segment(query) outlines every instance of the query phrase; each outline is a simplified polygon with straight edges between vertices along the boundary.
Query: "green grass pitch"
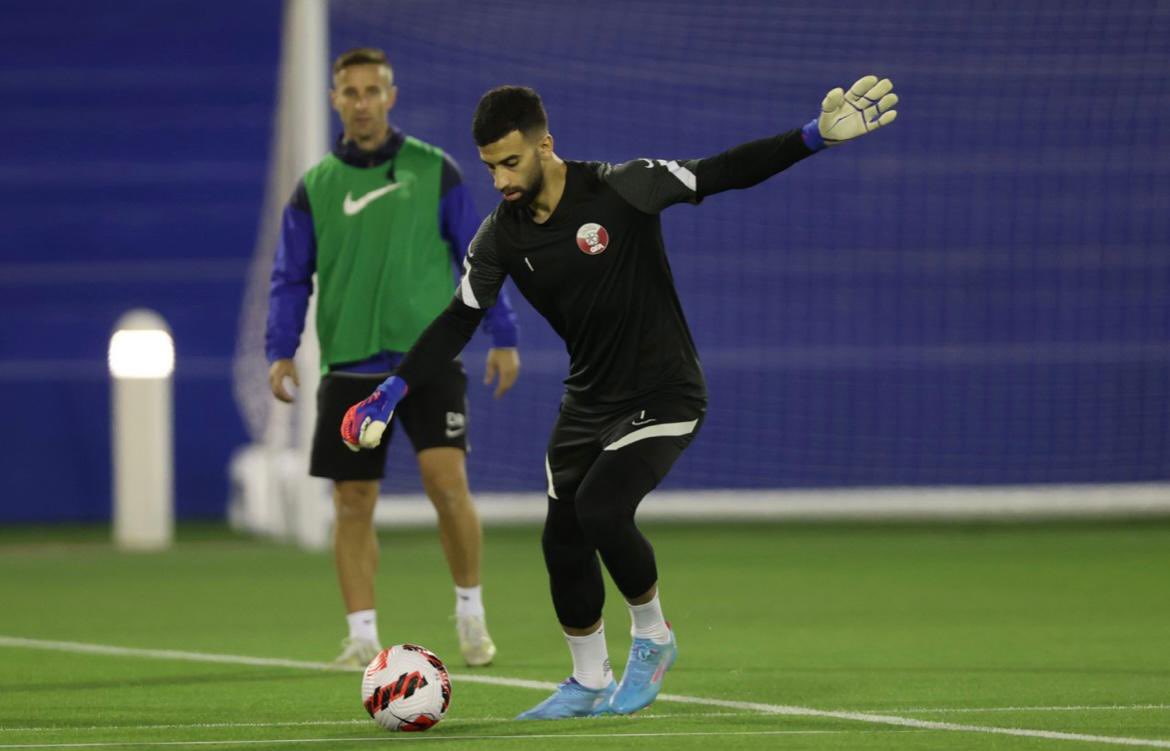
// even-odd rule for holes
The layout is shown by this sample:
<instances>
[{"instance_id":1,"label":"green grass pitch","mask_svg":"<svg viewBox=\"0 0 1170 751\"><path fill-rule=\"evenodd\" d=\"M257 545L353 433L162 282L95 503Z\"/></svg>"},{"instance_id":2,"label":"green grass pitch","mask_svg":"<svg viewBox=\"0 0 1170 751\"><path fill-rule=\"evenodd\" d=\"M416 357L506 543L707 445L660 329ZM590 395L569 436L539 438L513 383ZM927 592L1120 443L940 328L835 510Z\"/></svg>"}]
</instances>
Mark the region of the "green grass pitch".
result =
<instances>
[{"instance_id":1,"label":"green grass pitch","mask_svg":"<svg viewBox=\"0 0 1170 751\"><path fill-rule=\"evenodd\" d=\"M510 719L548 693L507 680L559 681L570 672L569 656L552 614L536 527L498 527L485 530L484 584L489 624L500 651L493 667L471 670L460 664L452 621L453 592L433 529L383 533L379 583L379 621L384 643L417 642L437 651L453 673L453 699L447 718L427 734L389 734L373 725L359 703L359 674L300 667L193 659L202 654L322 662L334 657L345 627L330 556L242 538L213 527L182 527L174 550L161 554L118 554L100 529L12 529L0 531L0 749L99 748L364 748L373 743L408 743L440 748L599 749L1019 749L1170 748L1170 520L1156 522L949 526L925 525L646 525L659 559L663 606L679 637L680 658L666 679L665 697L634 717L523 723ZM629 644L629 618L612 587L605 616L611 657L619 675ZM67 647L48 650L41 641L125 647L126 654L97 654ZM133 650L178 650L194 656L141 653ZM501 678L505 685L479 683L464 676Z\"/></svg>"}]
</instances>

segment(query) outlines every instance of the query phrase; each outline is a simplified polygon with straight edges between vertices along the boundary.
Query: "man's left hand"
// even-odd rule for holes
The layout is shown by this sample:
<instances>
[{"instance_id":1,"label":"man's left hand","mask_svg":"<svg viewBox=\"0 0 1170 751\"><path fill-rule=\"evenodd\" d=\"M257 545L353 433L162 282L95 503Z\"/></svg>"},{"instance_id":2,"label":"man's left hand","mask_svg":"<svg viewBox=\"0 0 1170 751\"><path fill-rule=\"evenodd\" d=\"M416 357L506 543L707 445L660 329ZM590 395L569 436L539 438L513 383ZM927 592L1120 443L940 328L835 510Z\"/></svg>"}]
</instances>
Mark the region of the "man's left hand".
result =
<instances>
[{"instance_id":1,"label":"man's left hand","mask_svg":"<svg viewBox=\"0 0 1170 751\"><path fill-rule=\"evenodd\" d=\"M879 80L877 76L869 75L858 80L846 91L841 88L832 89L824 98L819 116L804 127L803 132L805 143L815 150L853 139L893 122L897 116L896 105L899 99L893 92L893 83L888 79Z\"/></svg>"}]
</instances>

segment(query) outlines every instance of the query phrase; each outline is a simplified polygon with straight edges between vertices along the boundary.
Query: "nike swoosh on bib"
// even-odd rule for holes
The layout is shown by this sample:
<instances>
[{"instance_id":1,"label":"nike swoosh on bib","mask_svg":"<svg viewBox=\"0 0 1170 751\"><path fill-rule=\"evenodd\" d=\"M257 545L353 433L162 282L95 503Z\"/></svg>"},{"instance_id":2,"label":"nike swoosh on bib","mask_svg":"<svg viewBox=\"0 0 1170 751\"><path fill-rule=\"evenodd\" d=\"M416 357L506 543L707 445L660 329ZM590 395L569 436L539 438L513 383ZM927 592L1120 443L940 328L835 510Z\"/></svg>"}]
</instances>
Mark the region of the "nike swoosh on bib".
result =
<instances>
[{"instance_id":1,"label":"nike swoosh on bib","mask_svg":"<svg viewBox=\"0 0 1170 751\"><path fill-rule=\"evenodd\" d=\"M360 212L373 201L380 197L401 187L403 183L392 183L380 188L369 192L357 199L353 199L352 194L348 191L343 202L343 210L346 216L354 216Z\"/></svg>"}]
</instances>

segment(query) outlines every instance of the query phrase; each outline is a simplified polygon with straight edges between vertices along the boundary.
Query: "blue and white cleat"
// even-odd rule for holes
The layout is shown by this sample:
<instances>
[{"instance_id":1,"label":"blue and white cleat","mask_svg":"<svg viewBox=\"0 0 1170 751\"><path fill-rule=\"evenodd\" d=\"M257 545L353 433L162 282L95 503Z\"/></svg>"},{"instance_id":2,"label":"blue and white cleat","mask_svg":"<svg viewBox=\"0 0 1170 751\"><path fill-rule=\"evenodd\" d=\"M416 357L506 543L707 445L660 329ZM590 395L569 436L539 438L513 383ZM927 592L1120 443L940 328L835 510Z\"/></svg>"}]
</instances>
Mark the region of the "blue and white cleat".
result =
<instances>
[{"instance_id":1,"label":"blue and white cleat","mask_svg":"<svg viewBox=\"0 0 1170 751\"><path fill-rule=\"evenodd\" d=\"M575 678L571 677L561 683L552 695L539 704L517 716L516 720L529 720L560 719L595 716L610 713L609 702L616 689L616 684L613 680L604 688L595 690L584 687Z\"/></svg>"},{"instance_id":2,"label":"blue and white cleat","mask_svg":"<svg viewBox=\"0 0 1170 751\"><path fill-rule=\"evenodd\" d=\"M678 648L673 629L670 629L670 642L663 644L658 644L649 639L635 639L632 644L629 659L620 683L610 702L611 711L618 714L631 714L651 704L660 692L664 675L677 659Z\"/></svg>"}]
</instances>

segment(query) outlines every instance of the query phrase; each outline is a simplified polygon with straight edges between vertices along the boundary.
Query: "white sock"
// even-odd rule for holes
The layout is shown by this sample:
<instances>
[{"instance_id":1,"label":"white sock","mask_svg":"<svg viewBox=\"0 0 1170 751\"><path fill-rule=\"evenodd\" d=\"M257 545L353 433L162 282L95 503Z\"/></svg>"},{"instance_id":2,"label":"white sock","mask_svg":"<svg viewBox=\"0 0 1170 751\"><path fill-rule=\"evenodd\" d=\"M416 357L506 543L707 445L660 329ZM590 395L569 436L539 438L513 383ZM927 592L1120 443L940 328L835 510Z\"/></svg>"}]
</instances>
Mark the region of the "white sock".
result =
<instances>
[{"instance_id":1,"label":"white sock","mask_svg":"<svg viewBox=\"0 0 1170 751\"><path fill-rule=\"evenodd\" d=\"M456 597L456 616L478 616L483 617L485 612L482 600L482 586L478 585L473 587L455 587Z\"/></svg>"},{"instance_id":2,"label":"white sock","mask_svg":"<svg viewBox=\"0 0 1170 751\"><path fill-rule=\"evenodd\" d=\"M627 603L632 617L634 638L650 639L657 644L664 644L670 642L670 632L663 615L657 591L652 600L644 604L636 605Z\"/></svg>"},{"instance_id":3,"label":"white sock","mask_svg":"<svg viewBox=\"0 0 1170 751\"><path fill-rule=\"evenodd\" d=\"M571 651L573 663L573 677L585 688L596 690L606 687L613 679L604 633L603 625L595 633L585 636L573 636L565 633L565 638Z\"/></svg>"},{"instance_id":4,"label":"white sock","mask_svg":"<svg viewBox=\"0 0 1170 751\"><path fill-rule=\"evenodd\" d=\"M369 609L349 613L346 617L349 628L349 637L370 641L380 645L378 637L376 617L376 610Z\"/></svg>"}]
</instances>

